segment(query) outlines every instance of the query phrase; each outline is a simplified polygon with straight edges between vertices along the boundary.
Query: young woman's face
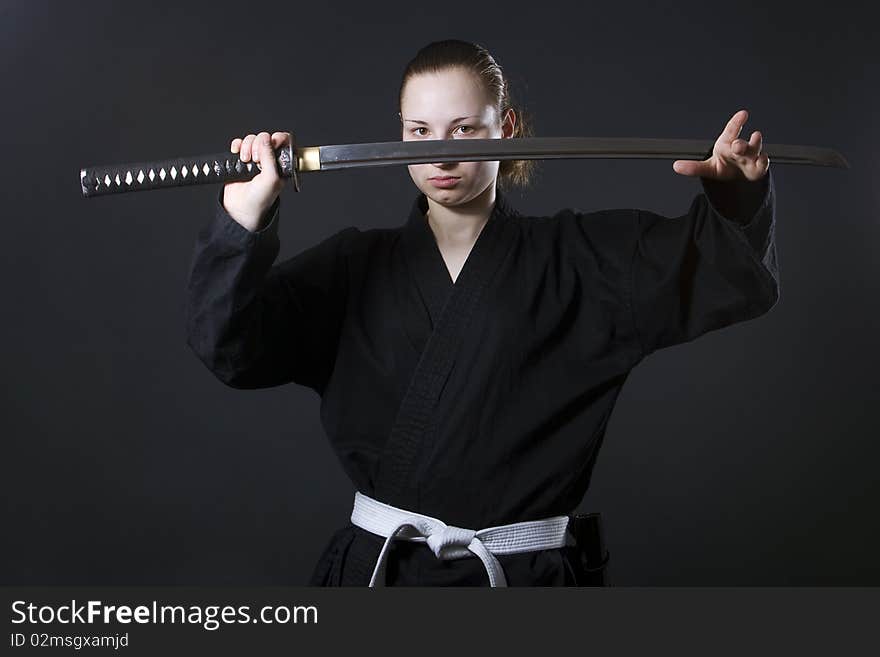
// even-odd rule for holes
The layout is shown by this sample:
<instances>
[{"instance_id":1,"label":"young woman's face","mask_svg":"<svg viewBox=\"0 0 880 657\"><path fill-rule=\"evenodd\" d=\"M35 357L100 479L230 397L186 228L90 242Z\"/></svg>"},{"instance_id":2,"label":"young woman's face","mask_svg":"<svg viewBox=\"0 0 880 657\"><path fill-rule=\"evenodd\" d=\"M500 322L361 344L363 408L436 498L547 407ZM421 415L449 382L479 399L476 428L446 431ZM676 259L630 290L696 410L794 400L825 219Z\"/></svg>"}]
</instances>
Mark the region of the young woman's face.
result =
<instances>
[{"instance_id":1,"label":"young woman's face","mask_svg":"<svg viewBox=\"0 0 880 657\"><path fill-rule=\"evenodd\" d=\"M457 68L435 73L420 74L411 78L405 85L401 102L402 141L444 139L502 138L503 134L502 125L495 109L474 76L463 69ZM484 191L498 177L499 161L478 161L474 162L449 162L409 165L409 172L417 187L427 196L440 204L452 206L466 203ZM437 177L454 177L451 181L442 181Z\"/></svg>"}]
</instances>

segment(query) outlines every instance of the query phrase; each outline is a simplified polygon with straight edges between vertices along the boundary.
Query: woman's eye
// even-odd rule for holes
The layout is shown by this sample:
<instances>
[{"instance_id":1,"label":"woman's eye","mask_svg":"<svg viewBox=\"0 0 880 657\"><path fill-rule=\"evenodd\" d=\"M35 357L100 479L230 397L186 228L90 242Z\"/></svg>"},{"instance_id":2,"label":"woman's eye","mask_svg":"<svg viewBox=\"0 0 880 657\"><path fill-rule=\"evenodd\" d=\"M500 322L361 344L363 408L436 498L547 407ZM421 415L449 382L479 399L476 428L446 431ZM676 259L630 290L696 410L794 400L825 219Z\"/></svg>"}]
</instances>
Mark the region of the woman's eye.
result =
<instances>
[{"instance_id":1,"label":"woman's eye","mask_svg":"<svg viewBox=\"0 0 880 657\"><path fill-rule=\"evenodd\" d=\"M465 125L461 125L457 127L464 129L460 134L468 134L474 131L474 128L471 126ZM419 131L428 129L424 127L417 127L412 130L412 133L418 136L422 136L424 133L419 132Z\"/></svg>"}]
</instances>

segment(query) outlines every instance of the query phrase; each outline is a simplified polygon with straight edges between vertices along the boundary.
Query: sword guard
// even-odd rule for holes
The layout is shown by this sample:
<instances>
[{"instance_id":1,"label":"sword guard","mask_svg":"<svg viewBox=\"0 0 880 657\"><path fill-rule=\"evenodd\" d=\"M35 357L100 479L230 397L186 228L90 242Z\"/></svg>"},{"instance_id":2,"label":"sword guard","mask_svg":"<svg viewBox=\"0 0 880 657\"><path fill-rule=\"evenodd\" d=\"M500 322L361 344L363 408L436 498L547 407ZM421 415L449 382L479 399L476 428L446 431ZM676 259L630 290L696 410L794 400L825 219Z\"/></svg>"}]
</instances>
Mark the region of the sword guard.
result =
<instances>
[{"instance_id":1,"label":"sword guard","mask_svg":"<svg viewBox=\"0 0 880 657\"><path fill-rule=\"evenodd\" d=\"M290 138L286 147L279 150L276 154L276 157L281 177L290 177L294 190L297 192L301 191L301 186L296 155L297 152L294 133L289 131Z\"/></svg>"}]
</instances>

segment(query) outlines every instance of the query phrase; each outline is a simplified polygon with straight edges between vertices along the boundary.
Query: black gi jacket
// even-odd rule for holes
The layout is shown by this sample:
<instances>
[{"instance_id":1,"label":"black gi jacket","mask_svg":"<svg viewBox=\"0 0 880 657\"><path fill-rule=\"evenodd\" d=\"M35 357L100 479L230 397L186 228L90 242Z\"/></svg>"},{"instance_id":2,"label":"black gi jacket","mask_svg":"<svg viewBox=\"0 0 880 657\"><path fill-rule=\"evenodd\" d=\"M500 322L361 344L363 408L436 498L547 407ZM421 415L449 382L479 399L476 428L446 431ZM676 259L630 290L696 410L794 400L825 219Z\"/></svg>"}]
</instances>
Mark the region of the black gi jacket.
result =
<instances>
[{"instance_id":1,"label":"black gi jacket","mask_svg":"<svg viewBox=\"0 0 880 657\"><path fill-rule=\"evenodd\" d=\"M234 388L261 388L293 382L312 388L321 396L321 421L346 473L361 492L394 506L439 518L448 524L475 529L572 513L585 494L615 401L631 369L651 352L763 314L778 302L779 282L775 241L775 196L771 171L761 181L702 181L703 189L683 216L669 218L641 209L615 209L585 213L566 208L548 216L522 216L499 189L493 209L454 285L426 219L427 199L419 192L404 224L392 229L344 229L277 266L280 197L267 212L271 218L262 230L250 233L227 214L218 197L213 218L198 233L186 292L187 343L217 378ZM439 561L426 545L396 539L387 562L387 585L488 585L488 577L479 558ZM311 577L311 585L366 585L384 539L348 523L331 538ZM571 555L565 548L499 556L509 585L573 585Z\"/></svg>"}]
</instances>

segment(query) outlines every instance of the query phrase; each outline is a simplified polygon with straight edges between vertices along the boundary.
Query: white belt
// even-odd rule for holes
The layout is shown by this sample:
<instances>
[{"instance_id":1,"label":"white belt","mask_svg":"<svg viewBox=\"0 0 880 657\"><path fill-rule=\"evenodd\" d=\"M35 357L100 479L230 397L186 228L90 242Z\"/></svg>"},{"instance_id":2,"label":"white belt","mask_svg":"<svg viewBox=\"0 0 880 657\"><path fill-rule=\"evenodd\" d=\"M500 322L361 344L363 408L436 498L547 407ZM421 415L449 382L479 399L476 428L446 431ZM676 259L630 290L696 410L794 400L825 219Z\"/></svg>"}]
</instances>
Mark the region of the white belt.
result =
<instances>
[{"instance_id":1,"label":"white belt","mask_svg":"<svg viewBox=\"0 0 880 657\"><path fill-rule=\"evenodd\" d=\"M385 568L390 542L396 538L419 542L426 542L437 558L445 560L476 556L480 558L486 568L491 587L507 586L504 571L495 554L508 554L562 547L566 545L566 529L570 517L566 515L487 528L476 531L448 525L436 518L404 510L378 501L356 491L351 520L353 524L372 533L386 538L370 581L369 587L385 586Z\"/></svg>"}]
</instances>

